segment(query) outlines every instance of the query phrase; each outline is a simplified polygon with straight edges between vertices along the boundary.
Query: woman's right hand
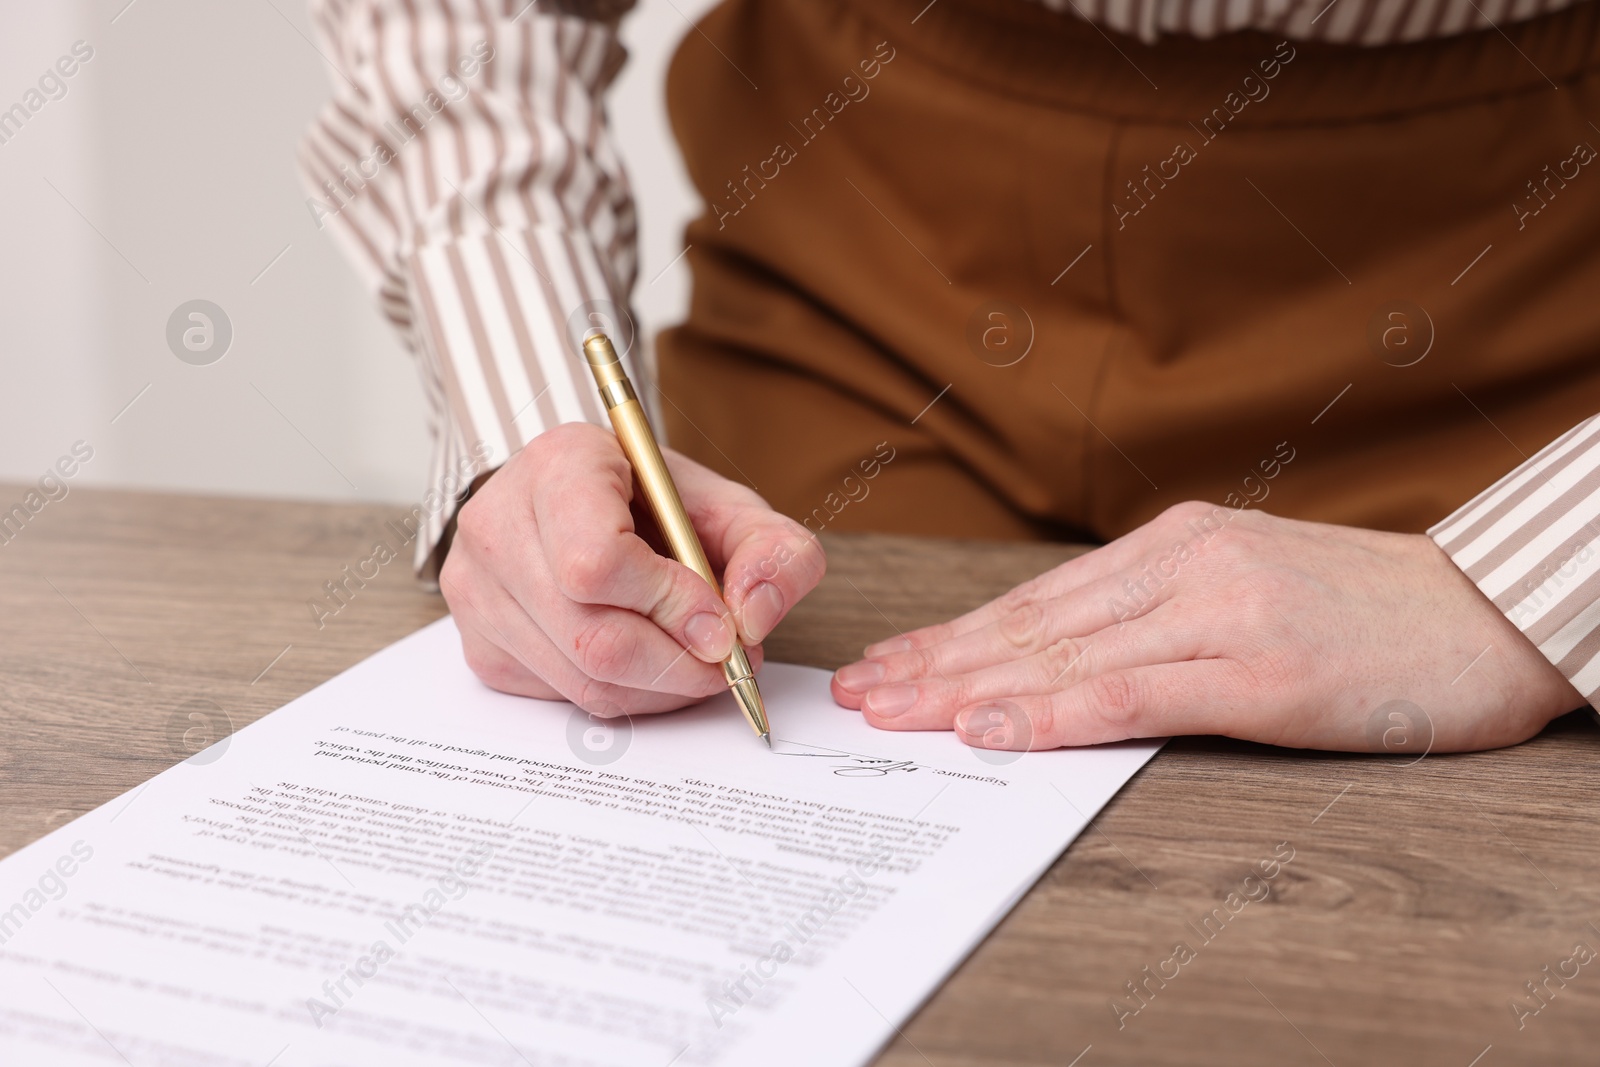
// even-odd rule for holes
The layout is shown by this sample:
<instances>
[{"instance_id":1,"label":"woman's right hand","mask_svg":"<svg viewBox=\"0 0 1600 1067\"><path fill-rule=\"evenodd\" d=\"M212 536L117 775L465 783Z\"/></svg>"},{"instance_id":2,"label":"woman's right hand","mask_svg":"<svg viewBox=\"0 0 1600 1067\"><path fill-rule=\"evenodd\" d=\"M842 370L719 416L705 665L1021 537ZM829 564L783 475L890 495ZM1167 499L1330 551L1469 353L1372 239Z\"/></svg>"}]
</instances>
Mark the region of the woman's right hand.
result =
<instances>
[{"instance_id":1,"label":"woman's right hand","mask_svg":"<svg viewBox=\"0 0 1600 1067\"><path fill-rule=\"evenodd\" d=\"M737 639L748 647L753 665L760 666L760 643L792 607L816 585L825 571L825 555L816 537L795 521L776 513L753 491L665 448L666 461L714 570L723 574L726 606L690 568L657 553L635 531L633 473L613 433L596 425L564 424L541 434L494 473L460 510L454 539L441 574L441 589L460 629L467 662L480 679L496 690L537 698L568 700L599 716L673 710L727 689L720 666Z\"/></svg>"}]
</instances>

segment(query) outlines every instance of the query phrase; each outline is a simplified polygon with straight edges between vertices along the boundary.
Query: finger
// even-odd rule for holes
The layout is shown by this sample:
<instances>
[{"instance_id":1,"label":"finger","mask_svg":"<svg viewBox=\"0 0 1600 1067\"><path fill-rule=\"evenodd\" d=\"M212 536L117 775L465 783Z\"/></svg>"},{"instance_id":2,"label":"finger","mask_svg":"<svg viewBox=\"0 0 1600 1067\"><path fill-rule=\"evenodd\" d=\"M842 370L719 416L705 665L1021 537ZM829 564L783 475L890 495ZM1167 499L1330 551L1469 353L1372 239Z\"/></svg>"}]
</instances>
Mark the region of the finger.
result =
<instances>
[{"instance_id":1,"label":"finger","mask_svg":"<svg viewBox=\"0 0 1600 1067\"><path fill-rule=\"evenodd\" d=\"M1065 691L1095 676L1144 666L1188 661L1198 655L1203 638L1179 617L1163 616L1160 610L1124 626L1112 626L1084 638L1064 638L1035 653L953 676L928 676L913 682L898 682L868 690L860 705L866 722L879 728L899 730L950 729L958 712L984 703Z\"/></svg>"},{"instance_id":2,"label":"finger","mask_svg":"<svg viewBox=\"0 0 1600 1067\"><path fill-rule=\"evenodd\" d=\"M613 435L597 427L572 424L551 447L559 448L564 462L553 464L537 486L534 499L535 523L554 584L566 598L580 604L621 609L642 615L705 663L721 663L732 651L736 628L726 606L704 579L682 564L657 554L635 533L630 505L633 472ZM552 637L576 638L571 628L559 635L551 625Z\"/></svg>"},{"instance_id":3,"label":"finger","mask_svg":"<svg viewBox=\"0 0 1600 1067\"><path fill-rule=\"evenodd\" d=\"M528 595L528 603L508 592L480 597L483 611L508 639L536 648L548 645L563 662L547 665L565 675L569 667L575 679L564 687L556 678L549 678L570 699L578 699L573 694L579 678L630 689L701 698L717 693L726 684L720 668L699 660L645 617L623 609L576 604L555 593L550 582L541 582Z\"/></svg>"},{"instance_id":4,"label":"finger","mask_svg":"<svg viewBox=\"0 0 1600 1067\"><path fill-rule=\"evenodd\" d=\"M963 741L975 747L1008 750L1034 750L1098 744L1129 739L1198 733L1237 734L1241 725L1254 714L1249 673L1235 660L1207 659L1136 667L1096 675L1065 691L984 702L957 713L954 728Z\"/></svg>"},{"instance_id":5,"label":"finger","mask_svg":"<svg viewBox=\"0 0 1600 1067\"><path fill-rule=\"evenodd\" d=\"M1142 527L1117 540L1076 557L957 618L878 642L865 648L865 656L873 657L927 648L991 625L1017 610L1073 591L1091 583L1104 581L1115 576L1119 586L1121 574L1139 562L1146 551L1146 528Z\"/></svg>"},{"instance_id":6,"label":"finger","mask_svg":"<svg viewBox=\"0 0 1600 1067\"><path fill-rule=\"evenodd\" d=\"M724 595L736 621L741 639L752 646L764 640L781 619L822 580L826 567L825 553L816 535L797 522L772 510L757 494L682 456L667 457L714 565L722 570Z\"/></svg>"},{"instance_id":7,"label":"finger","mask_svg":"<svg viewBox=\"0 0 1600 1067\"><path fill-rule=\"evenodd\" d=\"M498 691L536 699L556 701L564 699L560 693L509 651L481 632L480 623L469 609L454 614L461 637L466 662L476 676L485 684Z\"/></svg>"},{"instance_id":8,"label":"finger","mask_svg":"<svg viewBox=\"0 0 1600 1067\"><path fill-rule=\"evenodd\" d=\"M676 709L726 687L719 671L707 678L684 677L684 673L714 670L694 660L638 616L629 616L630 621L675 651L667 662L672 670L659 672L656 686L632 686L593 676L570 658L547 636L509 592L500 587L480 588L472 596L445 574L440 579L459 624L466 620L480 637L506 653L556 692L557 696L599 715L647 713ZM492 672L497 664L486 657L481 666ZM469 657L469 665L482 677L478 664ZM483 650L464 644L469 655Z\"/></svg>"},{"instance_id":9,"label":"finger","mask_svg":"<svg viewBox=\"0 0 1600 1067\"><path fill-rule=\"evenodd\" d=\"M1132 600L1145 599L1148 592L1168 584L1176 577L1176 567L1197 555L1241 510L1237 508L1220 506L1199 501L1189 501L1170 507L1154 519L1114 541L1074 559L955 620L879 642L866 650L866 656L925 647L991 623L1013 608L1026 603L1064 594L1100 578L1118 575L1130 583L1125 591Z\"/></svg>"},{"instance_id":10,"label":"finger","mask_svg":"<svg viewBox=\"0 0 1600 1067\"><path fill-rule=\"evenodd\" d=\"M943 642L899 652L884 653L843 667L834 676L835 690L846 706L857 706L861 694L878 686L921 679L949 679L991 666L1011 662L1040 652L1065 639L1085 637L1130 619L1128 603L1121 596L1121 575L1106 576L1058 597L1023 603L983 626L955 635ZM1143 614L1157 609L1170 597L1170 585L1151 591L1151 598L1137 609Z\"/></svg>"}]
</instances>

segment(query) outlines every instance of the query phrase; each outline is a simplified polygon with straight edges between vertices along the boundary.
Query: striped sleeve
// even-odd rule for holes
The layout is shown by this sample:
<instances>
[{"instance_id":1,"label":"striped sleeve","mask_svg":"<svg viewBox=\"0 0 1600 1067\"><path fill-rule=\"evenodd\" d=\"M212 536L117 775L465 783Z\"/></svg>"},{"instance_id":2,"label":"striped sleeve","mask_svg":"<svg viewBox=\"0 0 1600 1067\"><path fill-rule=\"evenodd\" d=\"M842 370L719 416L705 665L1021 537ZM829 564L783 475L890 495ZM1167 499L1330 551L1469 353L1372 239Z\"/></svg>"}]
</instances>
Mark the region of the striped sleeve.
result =
<instances>
[{"instance_id":1,"label":"striped sleeve","mask_svg":"<svg viewBox=\"0 0 1600 1067\"><path fill-rule=\"evenodd\" d=\"M538 433L563 421L604 421L590 377L574 342L585 324L633 323L626 304L637 274L635 211L627 179L604 120L603 95L625 60L616 25L632 0L310 0L313 25L331 71L334 94L301 141L299 165L315 225L331 232L417 361L429 407L434 450L429 492L419 513L415 566L424 581L436 580L442 541L474 475L499 466Z\"/></svg>"},{"instance_id":2,"label":"striped sleeve","mask_svg":"<svg viewBox=\"0 0 1600 1067\"><path fill-rule=\"evenodd\" d=\"M1594 543L1600 531L1600 415L1578 425L1432 529L1428 534L1593 705L1600 706L1600 554Z\"/></svg>"},{"instance_id":3,"label":"striped sleeve","mask_svg":"<svg viewBox=\"0 0 1600 1067\"><path fill-rule=\"evenodd\" d=\"M1374 46L1445 37L1499 27L1594 0L1036 0L1047 7L1135 37L1146 44L1154 44L1163 36L1189 36L1204 39L1247 30L1258 30L1295 41L1317 41Z\"/></svg>"}]
</instances>

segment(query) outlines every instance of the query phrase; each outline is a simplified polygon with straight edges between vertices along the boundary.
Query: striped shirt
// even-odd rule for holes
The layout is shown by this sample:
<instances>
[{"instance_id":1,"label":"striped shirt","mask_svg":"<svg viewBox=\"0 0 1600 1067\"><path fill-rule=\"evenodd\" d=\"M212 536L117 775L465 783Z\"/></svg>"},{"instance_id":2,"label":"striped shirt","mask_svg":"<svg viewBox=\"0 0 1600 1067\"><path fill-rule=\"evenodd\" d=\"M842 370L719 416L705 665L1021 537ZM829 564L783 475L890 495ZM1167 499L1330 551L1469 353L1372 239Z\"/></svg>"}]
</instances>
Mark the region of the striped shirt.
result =
<instances>
[{"instance_id":1,"label":"striped shirt","mask_svg":"<svg viewBox=\"0 0 1600 1067\"><path fill-rule=\"evenodd\" d=\"M464 487L478 472L494 468L543 430L566 421L604 421L576 342L588 325L631 325L626 308L638 271L635 213L627 178L604 121L603 96L625 59L616 26L636 0L309 0L319 45L335 69L333 97L302 140L300 165L317 227L330 229L418 362L435 442L427 506L418 510L417 569L426 581L437 576L439 547ZM1431 531L1440 545L1588 696L1600 691L1600 563L1589 545L1600 510L1600 423L1585 423ZM1375 45L1457 34L1539 16L1584 0L1035 0L1050 8L1153 42L1165 33L1205 37L1254 28L1293 39Z\"/></svg>"},{"instance_id":2,"label":"striped shirt","mask_svg":"<svg viewBox=\"0 0 1600 1067\"><path fill-rule=\"evenodd\" d=\"M1600 534L1600 415L1572 429L1428 532L1433 539L1484 593L1594 705L1600 697L1600 551L1594 543Z\"/></svg>"},{"instance_id":3,"label":"striped shirt","mask_svg":"<svg viewBox=\"0 0 1600 1067\"><path fill-rule=\"evenodd\" d=\"M1182 35L1204 38L1246 30L1259 30L1296 40L1314 40L1371 46L1433 38L1486 29L1554 12L1585 0L1036 0L1052 10L1069 13L1152 44L1163 35Z\"/></svg>"}]
</instances>

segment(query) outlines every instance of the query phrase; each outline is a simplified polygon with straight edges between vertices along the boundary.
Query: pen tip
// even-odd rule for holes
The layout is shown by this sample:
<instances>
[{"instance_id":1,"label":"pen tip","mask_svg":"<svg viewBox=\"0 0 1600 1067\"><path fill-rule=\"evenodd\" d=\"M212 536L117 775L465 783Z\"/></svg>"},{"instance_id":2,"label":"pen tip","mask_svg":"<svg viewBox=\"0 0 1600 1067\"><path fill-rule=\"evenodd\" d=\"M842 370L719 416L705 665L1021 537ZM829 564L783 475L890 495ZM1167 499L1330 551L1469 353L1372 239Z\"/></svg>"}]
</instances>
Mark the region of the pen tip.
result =
<instances>
[{"instance_id":1,"label":"pen tip","mask_svg":"<svg viewBox=\"0 0 1600 1067\"><path fill-rule=\"evenodd\" d=\"M763 733L761 736L763 741L765 741L770 751L773 747L770 733Z\"/></svg>"},{"instance_id":2,"label":"pen tip","mask_svg":"<svg viewBox=\"0 0 1600 1067\"><path fill-rule=\"evenodd\" d=\"M732 683L732 690L737 703L754 731L761 737L767 739L770 748L770 729L759 689L753 677L746 676L738 679Z\"/></svg>"}]
</instances>

